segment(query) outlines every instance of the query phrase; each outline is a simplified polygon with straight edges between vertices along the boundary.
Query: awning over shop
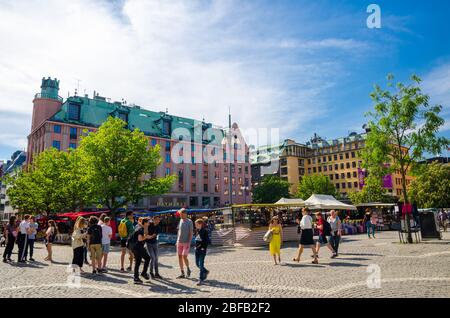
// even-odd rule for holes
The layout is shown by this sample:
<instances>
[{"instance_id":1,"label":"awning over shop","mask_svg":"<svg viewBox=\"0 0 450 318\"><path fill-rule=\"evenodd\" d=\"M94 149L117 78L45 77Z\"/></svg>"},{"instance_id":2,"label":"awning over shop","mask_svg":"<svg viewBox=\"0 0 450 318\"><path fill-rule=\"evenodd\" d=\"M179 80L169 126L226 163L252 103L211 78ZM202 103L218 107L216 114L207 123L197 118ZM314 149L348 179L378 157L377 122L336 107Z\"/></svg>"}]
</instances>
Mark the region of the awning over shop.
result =
<instances>
[{"instance_id":1,"label":"awning over shop","mask_svg":"<svg viewBox=\"0 0 450 318\"><path fill-rule=\"evenodd\" d=\"M297 198L295 199L281 198L280 200L275 203L275 205L285 205L294 206L294 205L303 207L304 205L305 207L305 201L301 199Z\"/></svg>"},{"instance_id":2,"label":"awning over shop","mask_svg":"<svg viewBox=\"0 0 450 318\"><path fill-rule=\"evenodd\" d=\"M328 209L351 210L358 210L355 206L343 203L344 202L339 201L332 196L331 195L327 195L313 194L304 202L310 209Z\"/></svg>"}]
</instances>

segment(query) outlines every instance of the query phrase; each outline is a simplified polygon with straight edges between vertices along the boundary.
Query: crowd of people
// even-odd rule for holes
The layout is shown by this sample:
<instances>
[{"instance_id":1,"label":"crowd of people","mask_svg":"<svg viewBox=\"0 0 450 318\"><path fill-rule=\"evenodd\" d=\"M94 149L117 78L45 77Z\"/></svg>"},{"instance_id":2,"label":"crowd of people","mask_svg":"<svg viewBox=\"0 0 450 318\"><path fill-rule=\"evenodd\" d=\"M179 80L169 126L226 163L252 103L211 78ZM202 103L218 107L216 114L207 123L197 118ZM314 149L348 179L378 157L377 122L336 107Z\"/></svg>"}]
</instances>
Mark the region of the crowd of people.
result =
<instances>
[{"instance_id":1,"label":"crowd of people","mask_svg":"<svg viewBox=\"0 0 450 318\"><path fill-rule=\"evenodd\" d=\"M148 217L140 217L136 220L133 211L128 211L118 225L118 232L120 239L120 272L134 272L134 283L139 284L143 283L142 277L146 280L163 278L159 273L158 258L158 235L160 231L160 216ZM98 218L92 215L87 219L81 216L77 218L71 235L72 241L71 245L73 252L72 264L74 269L84 273L83 265L89 265L92 269L92 275L98 275L108 272L108 260L113 232L111 225L111 220L105 213ZM195 240L195 263L199 270L199 280L198 285L202 285L210 272L205 267L205 259L210 241L207 225L207 221L202 218L196 220L194 224L188 217L186 209L181 209L177 214L179 218L177 240L176 246L180 269L179 279L191 277L191 270L188 257L193 239ZM38 225L32 215L24 215L22 220L18 223L15 215L11 217L4 229L5 247L3 255L3 263L13 263L11 257L16 243L18 247L18 263L34 262L33 253ZM52 245L58 232L55 220L49 220L46 228L44 241L47 251L46 261L53 262ZM129 259L129 266L125 269L125 258L128 253ZM90 254L90 264L87 258Z\"/></svg>"}]
</instances>

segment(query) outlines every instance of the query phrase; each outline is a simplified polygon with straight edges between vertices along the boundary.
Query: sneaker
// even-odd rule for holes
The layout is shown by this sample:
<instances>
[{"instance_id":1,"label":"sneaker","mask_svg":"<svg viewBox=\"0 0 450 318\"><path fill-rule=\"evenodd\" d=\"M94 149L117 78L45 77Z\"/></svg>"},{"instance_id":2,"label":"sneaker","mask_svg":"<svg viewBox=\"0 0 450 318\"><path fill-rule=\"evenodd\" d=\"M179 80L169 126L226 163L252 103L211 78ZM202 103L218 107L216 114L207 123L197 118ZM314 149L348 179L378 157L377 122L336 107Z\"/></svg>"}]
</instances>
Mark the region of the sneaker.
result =
<instances>
[{"instance_id":1,"label":"sneaker","mask_svg":"<svg viewBox=\"0 0 450 318\"><path fill-rule=\"evenodd\" d=\"M205 275L205 280L206 280L210 272L208 271L210 270L206 270Z\"/></svg>"},{"instance_id":2,"label":"sneaker","mask_svg":"<svg viewBox=\"0 0 450 318\"><path fill-rule=\"evenodd\" d=\"M155 274L154 278L157 279L163 279L163 277L158 274Z\"/></svg>"},{"instance_id":3,"label":"sneaker","mask_svg":"<svg viewBox=\"0 0 450 318\"><path fill-rule=\"evenodd\" d=\"M127 267L126 271L128 271L128 272L132 270L132 267L130 266L128 267Z\"/></svg>"},{"instance_id":4,"label":"sneaker","mask_svg":"<svg viewBox=\"0 0 450 318\"><path fill-rule=\"evenodd\" d=\"M202 286L203 285L203 281L201 280L195 285L198 286Z\"/></svg>"},{"instance_id":5,"label":"sneaker","mask_svg":"<svg viewBox=\"0 0 450 318\"><path fill-rule=\"evenodd\" d=\"M312 263L313 264L318 264L318 261L317 260L313 260Z\"/></svg>"},{"instance_id":6,"label":"sneaker","mask_svg":"<svg viewBox=\"0 0 450 318\"><path fill-rule=\"evenodd\" d=\"M155 274L151 273L150 274L151 278L154 279L155 279Z\"/></svg>"},{"instance_id":7,"label":"sneaker","mask_svg":"<svg viewBox=\"0 0 450 318\"><path fill-rule=\"evenodd\" d=\"M187 278L189 278L191 274L191 271L188 267L186 274L187 274Z\"/></svg>"},{"instance_id":8,"label":"sneaker","mask_svg":"<svg viewBox=\"0 0 450 318\"><path fill-rule=\"evenodd\" d=\"M3 259L4 264L5 263L8 263L8 260L7 259Z\"/></svg>"},{"instance_id":9,"label":"sneaker","mask_svg":"<svg viewBox=\"0 0 450 318\"><path fill-rule=\"evenodd\" d=\"M183 273L176 278L178 279L182 279L186 278L185 274Z\"/></svg>"},{"instance_id":10,"label":"sneaker","mask_svg":"<svg viewBox=\"0 0 450 318\"><path fill-rule=\"evenodd\" d=\"M8 258L7 260L8 262L12 262L14 261L10 258Z\"/></svg>"},{"instance_id":11,"label":"sneaker","mask_svg":"<svg viewBox=\"0 0 450 318\"><path fill-rule=\"evenodd\" d=\"M97 273L97 270L93 270L92 273L93 275L97 275L98 271Z\"/></svg>"},{"instance_id":12,"label":"sneaker","mask_svg":"<svg viewBox=\"0 0 450 318\"><path fill-rule=\"evenodd\" d=\"M150 280L150 276L146 273L142 273L141 276L147 280Z\"/></svg>"},{"instance_id":13,"label":"sneaker","mask_svg":"<svg viewBox=\"0 0 450 318\"><path fill-rule=\"evenodd\" d=\"M106 269L99 269L97 270L99 274L106 273Z\"/></svg>"},{"instance_id":14,"label":"sneaker","mask_svg":"<svg viewBox=\"0 0 450 318\"><path fill-rule=\"evenodd\" d=\"M126 269L122 268L121 267L120 272L124 273L126 271L124 270Z\"/></svg>"},{"instance_id":15,"label":"sneaker","mask_svg":"<svg viewBox=\"0 0 450 318\"><path fill-rule=\"evenodd\" d=\"M35 262L35 259L34 258L30 258L31 263L32 262Z\"/></svg>"},{"instance_id":16,"label":"sneaker","mask_svg":"<svg viewBox=\"0 0 450 318\"><path fill-rule=\"evenodd\" d=\"M330 258L334 259L335 258L337 257L337 254L333 254Z\"/></svg>"},{"instance_id":17,"label":"sneaker","mask_svg":"<svg viewBox=\"0 0 450 318\"><path fill-rule=\"evenodd\" d=\"M134 284L143 284L143 281L142 280L138 278L134 278Z\"/></svg>"}]
</instances>

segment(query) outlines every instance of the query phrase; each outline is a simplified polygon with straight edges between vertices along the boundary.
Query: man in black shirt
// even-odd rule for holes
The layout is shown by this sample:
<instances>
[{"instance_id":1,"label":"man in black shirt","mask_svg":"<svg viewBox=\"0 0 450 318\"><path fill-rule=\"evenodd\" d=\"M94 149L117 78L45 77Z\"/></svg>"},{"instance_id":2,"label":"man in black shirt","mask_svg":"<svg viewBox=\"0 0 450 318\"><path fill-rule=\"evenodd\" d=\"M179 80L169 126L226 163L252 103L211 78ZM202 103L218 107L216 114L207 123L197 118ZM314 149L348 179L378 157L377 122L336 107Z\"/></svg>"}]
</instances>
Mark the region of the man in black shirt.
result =
<instances>
[{"instance_id":1,"label":"man in black shirt","mask_svg":"<svg viewBox=\"0 0 450 318\"><path fill-rule=\"evenodd\" d=\"M197 232L195 237L195 241L196 245L195 252L196 265L200 270L200 279L197 285L201 285L206 279L209 273L209 272L204 266L205 259L207 251L207 248L210 242L209 234L205 227L207 227L203 219L198 219L195 221L195 225Z\"/></svg>"},{"instance_id":2,"label":"man in black shirt","mask_svg":"<svg viewBox=\"0 0 450 318\"><path fill-rule=\"evenodd\" d=\"M128 242L130 248L131 248L135 258L134 279L134 284L142 284L143 282L139 277L139 268L143 258L144 260L144 266L142 271L141 276L147 280L150 278L147 273L150 261L150 257L145 247L145 241L151 238L148 234L149 219L147 218L140 219L139 227L134 233L131 237Z\"/></svg>"},{"instance_id":3,"label":"man in black shirt","mask_svg":"<svg viewBox=\"0 0 450 318\"><path fill-rule=\"evenodd\" d=\"M149 222L148 233L150 237L146 242L148 252L150 256L151 261L150 266L150 275L152 278L163 279L159 274L158 265L158 235L161 231L159 224L160 222L160 217L158 216L153 217L153 222Z\"/></svg>"}]
</instances>

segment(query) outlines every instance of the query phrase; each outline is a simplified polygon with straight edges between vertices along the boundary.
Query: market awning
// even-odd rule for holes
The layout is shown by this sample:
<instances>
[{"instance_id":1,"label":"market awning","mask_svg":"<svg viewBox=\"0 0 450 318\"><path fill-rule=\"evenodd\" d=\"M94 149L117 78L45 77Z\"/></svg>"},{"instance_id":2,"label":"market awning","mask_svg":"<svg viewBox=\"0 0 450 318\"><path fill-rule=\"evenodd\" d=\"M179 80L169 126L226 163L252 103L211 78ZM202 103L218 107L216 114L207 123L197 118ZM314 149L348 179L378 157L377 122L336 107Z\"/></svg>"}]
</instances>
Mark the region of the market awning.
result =
<instances>
[{"instance_id":1,"label":"market awning","mask_svg":"<svg viewBox=\"0 0 450 318\"><path fill-rule=\"evenodd\" d=\"M292 206L294 205L303 207L304 205L305 207L305 201L301 199L297 198L295 199L281 198L280 200L275 203L275 205L288 205Z\"/></svg>"},{"instance_id":2,"label":"market awning","mask_svg":"<svg viewBox=\"0 0 450 318\"><path fill-rule=\"evenodd\" d=\"M397 205L394 203L386 203L376 202L373 202L369 203L361 203L356 205L356 207L392 207Z\"/></svg>"},{"instance_id":3,"label":"market awning","mask_svg":"<svg viewBox=\"0 0 450 318\"><path fill-rule=\"evenodd\" d=\"M327 195L313 194L304 202L309 209L327 209L350 210L358 210L355 206L343 203L344 202L339 201L332 196L331 195Z\"/></svg>"}]
</instances>

